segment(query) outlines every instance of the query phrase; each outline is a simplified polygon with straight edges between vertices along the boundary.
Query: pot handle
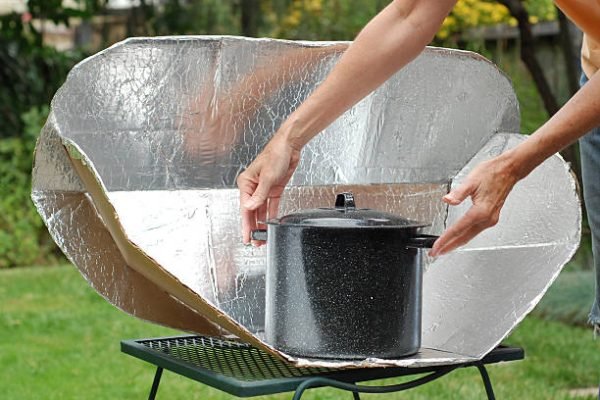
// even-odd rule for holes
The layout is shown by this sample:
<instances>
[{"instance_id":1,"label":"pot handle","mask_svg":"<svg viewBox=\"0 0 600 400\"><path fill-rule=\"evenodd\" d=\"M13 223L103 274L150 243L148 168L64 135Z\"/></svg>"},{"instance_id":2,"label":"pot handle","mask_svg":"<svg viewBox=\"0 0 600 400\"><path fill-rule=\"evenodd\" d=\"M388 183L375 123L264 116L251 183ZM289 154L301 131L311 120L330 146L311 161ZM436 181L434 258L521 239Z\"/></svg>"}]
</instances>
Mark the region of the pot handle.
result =
<instances>
[{"instance_id":1,"label":"pot handle","mask_svg":"<svg viewBox=\"0 0 600 400\"><path fill-rule=\"evenodd\" d=\"M350 192L344 192L336 195L335 207L336 209L353 210L356 208L354 197L352 193Z\"/></svg>"},{"instance_id":2,"label":"pot handle","mask_svg":"<svg viewBox=\"0 0 600 400\"><path fill-rule=\"evenodd\" d=\"M425 248L432 248L435 242L440 236L421 234L415 236L407 239L406 248L414 248L418 249Z\"/></svg>"},{"instance_id":3,"label":"pot handle","mask_svg":"<svg viewBox=\"0 0 600 400\"><path fill-rule=\"evenodd\" d=\"M261 241L267 241L267 230L262 229L259 229L251 231L251 238L252 240Z\"/></svg>"}]
</instances>

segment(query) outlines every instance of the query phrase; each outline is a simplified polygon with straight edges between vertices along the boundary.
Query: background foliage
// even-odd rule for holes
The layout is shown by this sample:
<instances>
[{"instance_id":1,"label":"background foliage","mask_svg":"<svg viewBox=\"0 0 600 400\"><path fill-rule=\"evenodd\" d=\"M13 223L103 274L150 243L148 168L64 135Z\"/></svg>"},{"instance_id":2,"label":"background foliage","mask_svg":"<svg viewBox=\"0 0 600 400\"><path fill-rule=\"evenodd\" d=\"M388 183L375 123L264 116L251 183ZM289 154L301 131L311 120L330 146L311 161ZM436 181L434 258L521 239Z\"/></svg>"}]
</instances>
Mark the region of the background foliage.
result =
<instances>
[{"instance_id":1,"label":"background foliage","mask_svg":"<svg viewBox=\"0 0 600 400\"><path fill-rule=\"evenodd\" d=\"M77 8L63 7L59 0L28 0L29 12L24 14L14 13L0 16L0 116L0 268L41 263L53 263L59 257L59 253L49 236L30 200L32 158L36 140L48 114L50 101L73 65L87 55L82 50L60 51L43 43L43 28L46 21L68 25L71 18L90 18L104 3L99 0L80 0L75 3ZM41 29L34 24L34 19L40 21Z\"/></svg>"},{"instance_id":2,"label":"background foliage","mask_svg":"<svg viewBox=\"0 0 600 400\"><path fill-rule=\"evenodd\" d=\"M44 262L50 262L56 258L55 246L46 231L41 220L29 199L31 188L31 155L34 151L35 141L40 129L48 114L48 106L32 108L21 116L24 126L20 137L13 137L0 140L0 187L4 188L2 197L0 197L0 268Z\"/></svg>"},{"instance_id":3,"label":"background foliage","mask_svg":"<svg viewBox=\"0 0 600 400\"><path fill-rule=\"evenodd\" d=\"M25 125L24 115L32 108L38 108L48 105L54 94L74 64L83 58L86 54L80 50L68 51L59 51L43 44L43 27L46 22L69 25L70 18L89 18L100 10L104 0L77 0L78 8L63 7L60 0L28 0L29 12L24 14L13 13L0 16L0 80L2 87L0 94L0 138L23 136ZM32 22L37 19L40 23L41 29Z\"/></svg>"},{"instance_id":4,"label":"background foliage","mask_svg":"<svg viewBox=\"0 0 600 400\"><path fill-rule=\"evenodd\" d=\"M511 26L516 26L517 22L510 14L507 8L503 5L494 1L470 0L459 0L451 13L445 20L440 30L437 35L437 38L443 41L455 42L456 35L462 33L471 28L504 24ZM530 14L530 22L535 24L544 21L551 21L556 19L556 9L552 1L544 0L530 0L525 2L525 5Z\"/></svg>"}]
</instances>

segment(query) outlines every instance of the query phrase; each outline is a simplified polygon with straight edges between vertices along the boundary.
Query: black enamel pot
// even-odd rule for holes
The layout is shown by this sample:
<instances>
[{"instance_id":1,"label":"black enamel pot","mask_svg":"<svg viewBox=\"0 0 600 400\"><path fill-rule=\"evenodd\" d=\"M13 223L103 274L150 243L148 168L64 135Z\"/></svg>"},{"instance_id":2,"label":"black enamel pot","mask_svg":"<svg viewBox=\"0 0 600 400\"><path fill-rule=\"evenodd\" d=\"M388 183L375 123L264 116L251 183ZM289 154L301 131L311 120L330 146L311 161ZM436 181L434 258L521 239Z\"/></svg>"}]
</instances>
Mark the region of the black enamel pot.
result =
<instances>
[{"instance_id":1,"label":"black enamel pot","mask_svg":"<svg viewBox=\"0 0 600 400\"><path fill-rule=\"evenodd\" d=\"M419 349L421 340L422 264L419 249L431 247L437 237L419 234L419 229L428 225L389 214L369 209L356 208L352 194L344 193L337 196L334 208L324 208L302 211L267 222L267 231L253 231L253 239L267 240L266 308L265 339L267 343L288 354L302 357L336 359L396 358L414 354Z\"/></svg>"}]
</instances>

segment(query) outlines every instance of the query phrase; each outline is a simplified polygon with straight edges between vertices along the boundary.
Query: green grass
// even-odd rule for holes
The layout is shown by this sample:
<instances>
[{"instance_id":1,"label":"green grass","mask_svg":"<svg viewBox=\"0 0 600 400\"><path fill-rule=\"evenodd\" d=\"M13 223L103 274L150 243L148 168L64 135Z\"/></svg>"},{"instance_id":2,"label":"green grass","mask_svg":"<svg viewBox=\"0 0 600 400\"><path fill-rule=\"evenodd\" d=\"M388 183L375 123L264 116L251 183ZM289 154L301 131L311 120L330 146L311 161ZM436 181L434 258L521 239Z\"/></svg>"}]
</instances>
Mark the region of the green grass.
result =
<instances>
[{"instance_id":1,"label":"green grass","mask_svg":"<svg viewBox=\"0 0 600 400\"><path fill-rule=\"evenodd\" d=\"M98 295L85 282L73 266L48 268L29 268L0 271L0 399L145 399L154 373L153 368L144 362L120 353L119 340L127 338L149 337L174 334L173 330L142 322L116 309ZM526 360L491 367L490 372L499 399L568 399L567 389L598 385L600 378L600 340L593 341L591 331L585 328L574 328L560 323L528 318L521 324L507 342L526 348ZM399 395L365 395L364 399L482 399L484 395L476 369L468 369L454 372L438 381ZM166 371L159 393L159 399L231 399L227 395ZM331 389L318 389L307 392L306 400L350 398L347 394ZM290 394L268 397L271 399L290 399ZM385 383L400 382L386 379Z\"/></svg>"},{"instance_id":2,"label":"green grass","mask_svg":"<svg viewBox=\"0 0 600 400\"><path fill-rule=\"evenodd\" d=\"M592 270L574 270L568 267L560 275L536 308L534 314L544 318L564 322L570 325L579 325L583 326L587 324L590 307L593 301L594 292L595 272Z\"/></svg>"}]
</instances>

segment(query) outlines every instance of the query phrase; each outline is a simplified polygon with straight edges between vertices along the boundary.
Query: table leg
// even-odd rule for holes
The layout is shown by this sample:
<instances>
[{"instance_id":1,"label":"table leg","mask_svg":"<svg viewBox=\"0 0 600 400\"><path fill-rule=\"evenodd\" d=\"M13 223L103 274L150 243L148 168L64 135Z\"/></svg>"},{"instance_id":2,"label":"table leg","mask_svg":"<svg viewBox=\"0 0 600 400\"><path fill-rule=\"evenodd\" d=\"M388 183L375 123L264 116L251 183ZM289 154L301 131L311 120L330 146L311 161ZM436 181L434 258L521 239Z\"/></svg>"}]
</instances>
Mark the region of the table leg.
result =
<instances>
[{"instance_id":1,"label":"table leg","mask_svg":"<svg viewBox=\"0 0 600 400\"><path fill-rule=\"evenodd\" d=\"M156 371L151 389L148 399L149 400L153 400L155 399L162 375L163 369L162 367L158 367Z\"/></svg>"},{"instance_id":2,"label":"table leg","mask_svg":"<svg viewBox=\"0 0 600 400\"><path fill-rule=\"evenodd\" d=\"M486 369L484 365L482 364L477 364L477 367L481 375L485 388L488 400L495 400L495 397L490 379Z\"/></svg>"},{"instance_id":3,"label":"table leg","mask_svg":"<svg viewBox=\"0 0 600 400\"><path fill-rule=\"evenodd\" d=\"M293 400L300 400L305 390L314 384L325 383L327 384L323 386L337 387L336 388L343 390L351 391L353 396L353 400L361 400L358 389L360 387L355 384L347 384L340 382L328 379L320 378L314 378L308 379L298 386L293 396Z\"/></svg>"},{"instance_id":4,"label":"table leg","mask_svg":"<svg viewBox=\"0 0 600 400\"><path fill-rule=\"evenodd\" d=\"M402 391L417 387L426 383L430 382L443 376L459 367L455 365L451 365L440 369L427 375L417 379L397 385L383 386L365 386L348 383L328 378L318 377L309 378L298 385L294 394L292 400L299 400L306 389L319 386L327 386L353 392L354 399L360 393L389 393ZM492 396L490 399L495 400Z\"/></svg>"}]
</instances>

